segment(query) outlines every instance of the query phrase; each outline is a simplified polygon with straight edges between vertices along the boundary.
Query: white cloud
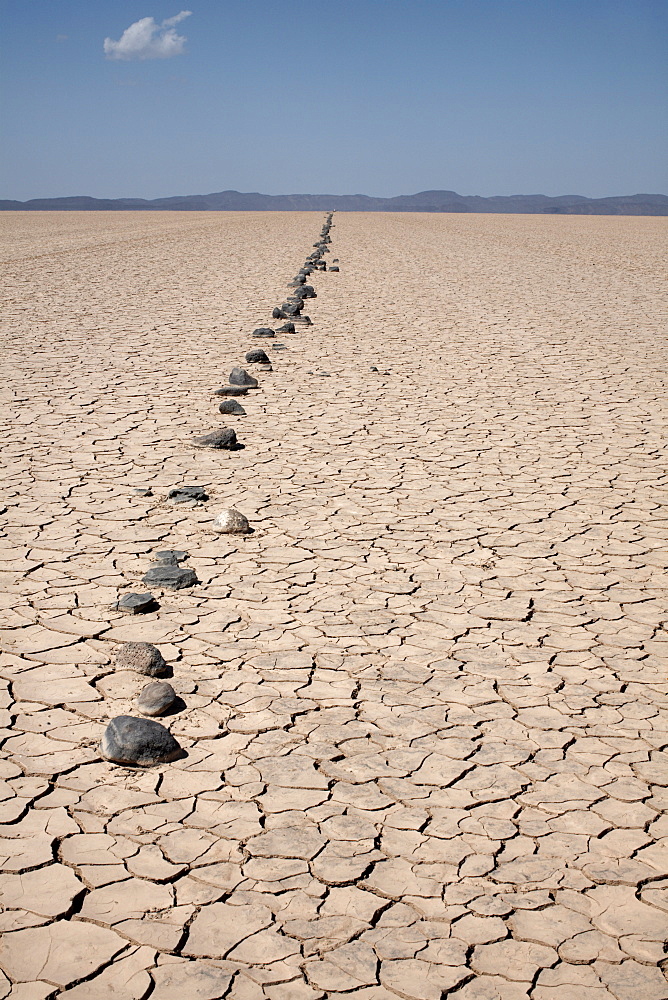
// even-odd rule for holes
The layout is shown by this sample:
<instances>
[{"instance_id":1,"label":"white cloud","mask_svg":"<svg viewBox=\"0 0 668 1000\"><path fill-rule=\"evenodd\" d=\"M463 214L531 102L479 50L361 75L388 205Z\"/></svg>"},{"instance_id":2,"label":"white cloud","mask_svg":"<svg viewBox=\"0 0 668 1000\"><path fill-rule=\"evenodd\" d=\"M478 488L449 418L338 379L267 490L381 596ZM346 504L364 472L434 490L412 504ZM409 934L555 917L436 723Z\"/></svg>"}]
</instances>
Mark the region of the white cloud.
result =
<instances>
[{"instance_id":1,"label":"white cloud","mask_svg":"<svg viewBox=\"0 0 668 1000\"><path fill-rule=\"evenodd\" d=\"M175 31L175 26L186 18L191 15L192 11L181 11L180 13L157 24L153 17L145 17L131 24L123 33L118 42L106 37L104 41L104 51L108 59L121 60L139 60L169 58L182 54L187 39Z\"/></svg>"},{"instance_id":2,"label":"white cloud","mask_svg":"<svg viewBox=\"0 0 668 1000\"><path fill-rule=\"evenodd\" d=\"M167 19L162 22L162 27L170 27L179 23L193 13L190 11L182 11L176 15L171 18Z\"/></svg>"}]
</instances>

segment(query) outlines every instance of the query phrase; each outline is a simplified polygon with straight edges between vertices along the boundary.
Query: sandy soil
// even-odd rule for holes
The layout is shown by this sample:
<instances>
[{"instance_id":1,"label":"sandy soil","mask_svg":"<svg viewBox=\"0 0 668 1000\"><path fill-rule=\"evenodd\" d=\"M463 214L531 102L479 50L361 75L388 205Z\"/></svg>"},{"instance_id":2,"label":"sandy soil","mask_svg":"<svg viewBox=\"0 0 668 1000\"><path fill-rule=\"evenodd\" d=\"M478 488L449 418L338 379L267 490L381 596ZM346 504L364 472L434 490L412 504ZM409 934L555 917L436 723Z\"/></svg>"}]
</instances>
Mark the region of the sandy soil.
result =
<instances>
[{"instance_id":1,"label":"sandy soil","mask_svg":"<svg viewBox=\"0 0 668 1000\"><path fill-rule=\"evenodd\" d=\"M304 1000L318 998L441 1000L662 1000L668 993L661 967L668 924L668 857L666 715L665 465L660 424L665 317L665 219L346 214L335 216L332 250L342 272L314 275L313 328L286 336L240 418L220 417L212 390L226 383L318 236L322 214L7 213L0 217L4 266L2 608L0 898L0 998L91 1000ZM114 649L133 639L156 643L170 665L184 707L164 720L188 755L140 772L104 762L97 747L108 719L130 712L146 677L111 667ZM137 589L155 551L184 549L201 582L188 591L160 593L157 612L133 617L113 611L118 594ZM230 504L247 515L256 531L243 539L211 534L211 520ZM193 449L192 436L232 425L245 449L220 453ZM206 486L210 501L178 507L166 499L169 488Z\"/></svg>"}]
</instances>

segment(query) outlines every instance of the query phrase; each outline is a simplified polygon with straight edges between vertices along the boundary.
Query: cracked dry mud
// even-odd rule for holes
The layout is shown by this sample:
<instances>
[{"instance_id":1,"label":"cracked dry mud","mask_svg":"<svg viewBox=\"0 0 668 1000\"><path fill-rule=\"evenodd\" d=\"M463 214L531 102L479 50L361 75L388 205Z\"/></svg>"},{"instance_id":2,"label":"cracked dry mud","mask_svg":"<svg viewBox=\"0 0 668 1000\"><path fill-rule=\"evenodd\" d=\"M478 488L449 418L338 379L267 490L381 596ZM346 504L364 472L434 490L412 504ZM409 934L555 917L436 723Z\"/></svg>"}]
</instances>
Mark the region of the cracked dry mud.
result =
<instances>
[{"instance_id":1,"label":"cracked dry mud","mask_svg":"<svg viewBox=\"0 0 668 1000\"><path fill-rule=\"evenodd\" d=\"M220 1000L397 1000L666 1000L668 985L661 968L668 925L665 522L660 417L665 220L654 218L337 214L331 236L341 273L314 273L313 327L299 327L245 406L242 451L202 452L191 438L224 423L210 394L248 351L317 235L320 213L6 213L2 217L4 257L2 622L0 880L0 1000ZM146 677L111 665L120 642L155 643L168 662L181 709L162 718L188 755L154 769L130 770L101 761L97 747L109 718L130 713ZM188 591L157 592L158 610L132 617L113 610L119 594L137 589L157 550L184 549L200 583ZM222 507L238 507L255 530L248 536L214 535L210 523ZM165 498L178 485L205 486L209 502L174 506Z\"/></svg>"}]
</instances>

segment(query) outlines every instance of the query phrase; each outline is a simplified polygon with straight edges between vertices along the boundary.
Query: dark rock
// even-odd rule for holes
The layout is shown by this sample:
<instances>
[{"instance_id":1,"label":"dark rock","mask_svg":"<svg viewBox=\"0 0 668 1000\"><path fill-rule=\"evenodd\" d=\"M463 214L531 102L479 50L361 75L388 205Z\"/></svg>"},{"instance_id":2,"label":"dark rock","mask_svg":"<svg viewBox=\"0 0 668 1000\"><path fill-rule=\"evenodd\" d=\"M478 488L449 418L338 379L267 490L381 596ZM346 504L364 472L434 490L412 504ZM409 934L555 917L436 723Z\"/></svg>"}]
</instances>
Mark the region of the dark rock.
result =
<instances>
[{"instance_id":1,"label":"dark rock","mask_svg":"<svg viewBox=\"0 0 668 1000\"><path fill-rule=\"evenodd\" d=\"M282 306L283 314L282 318L294 317L300 314L303 308L303 302L300 298L297 302L285 302Z\"/></svg>"},{"instance_id":2,"label":"dark rock","mask_svg":"<svg viewBox=\"0 0 668 1000\"><path fill-rule=\"evenodd\" d=\"M330 266L329 269L330 272L339 272L339 267L335 265L336 266Z\"/></svg>"},{"instance_id":3,"label":"dark rock","mask_svg":"<svg viewBox=\"0 0 668 1000\"><path fill-rule=\"evenodd\" d=\"M258 381L245 370L239 367L234 367L229 376L229 381L231 385L238 386L243 386L249 388L258 388Z\"/></svg>"},{"instance_id":4,"label":"dark rock","mask_svg":"<svg viewBox=\"0 0 668 1000\"><path fill-rule=\"evenodd\" d=\"M145 675L154 677L163 675L169 670L168 666L159 650L150 643L142 642L126 642L117 648L114 658L114 667L119 670L133 670Z\"/></svg>"},{"instance_id":5,"label":"dark rock","mask_svg":"<svg viewBox=\"0 0 668 1000\"><path fill-rule=\"evenodd\" d=\"M229 428L223 428L214 431L206 435L199 436L193 439L193 443L196 447L229 450L236 450L238 446L235 431Z\"/></svg>"},{"instance_id":6,"label":"dark rock","mask_svg":"<svg viewBox=\"0 0 668 1000\"><path fill-rule=\"evenodd\" d=\"M127 716L118 716L109 723L103 735L100 747L101 756L106 759L116 763L140 766L148 766L162 762L171 761L182 755L181 747L168 730L158 722Z\"/></svg>"},{"instance_id":7,"label":"dark rock","mask_svg":"<svg viewBox=\"0 0 668 1000\"><path fill-rule=\"evenodd\" d=\"M373 372L378 372L378 368L375 366L371 366L369 370Z\"/></svg>"},{"instance_id":8,"label":"dark rock","mask_svg":"<svg viewBox=\"0 0 668 1000\"><path fill-rule=\"evenodd\" d=\"M144 583L165 589L178 590L194 586L198 581L194 570L176 566L159 564L150 568L142 579Z\"/></svg>"},{"instance_id":9,"label":"dark rock","mask_svg":"<svg viewBox=\"0 0 668 1000\"><path fill-rule=\"evenodd\" d=\"M252 336L255 337L275 337L275 331L270 328L258 328L253 331Z\"/></svg>"},{"instance_id":10,"label":"dark rock","mask_svg":"<svg viewBox=\"0 0 668 1000\"><path fill-rule=\"evenodd\" d=\"M287 322L275 332L280 333L289 333L293 334L296 332L294 322Z\"/></svg>"},{"instance_id":11,"label":"dark rock","mask_svg":"<svg viewBox=\"0 0 668 1000\"><path fill-rule=\"evenodd\" d=\"M161 716L173 705L177 698L176 693L171 685L165 681L156 681L148 684L143 688L137 700L137 708L143 716Z\"/></svg>"},{"instance_id":12,"label":"dark rock","mask_svg":"<svg viewBox=\"0 0 668 1000\"><path fill-rule=\"evenodd\" d=\"M233 396L242 396L247 394L248 388L247 386L231 385L224 386L214 391L214 395Z\"/></svg>"},{"instance_id":13,"label":"dark rock","mask_svg":"<svg viewBox=\"0 0 668 1000\"><path fill-rule=\"evenodd\" d=\"M165 565L177 565L188 558L189 554L182 550L161 550L153 554L153 561Z\"/></svg>"},{"instance_id":14,"label":"dark rock","mask_svg":"<svg viewBox=\"0 0 668 1000\"><path fill-rule=\"evenodd\" d=\"M139 593L129 592L117 600L117 610L133 614L138 614L154 610L157 606L153 595L149 593L137 594Z\"/></svg>"},{"instance_id":15,"label":"dark rock","mask_svg":"<svg viewBox=\"0 0 668 1000\"><path fill-rule=\"evenodd\" d=\"M270 360L263 349L253 349L246 353L245 358L246 362L254 363L255 362L260 363L264 362L265 363Z\"/></svg>"},{"instance_id":16,"label":"dark rock","mask_svg":"<svg viewBox=\"0 0 668 1000\"><path fill-rule=\"evenodd\" d=\"M199 502L207 501L209 498L204 488L195 486L184 486L186 487L177 488L170 490L168 494L168 499L176 503L190 502L194 501Z\"/></svg>"},{"instance_id":17,"label":"dark rock","mask_svg":"<svg viewBox=\"0 0 668 1000\"><path fill-rule=\"evenodd\" d=\"M287 319L287 314L283 309L276 307L272 311L272 319Z\"/></svg>"},{"instance_id":18,"label":"dark rock","mask_svg":"<svg viewBox=\"0 0 668 1000\"><path fill-rule=\"evenodd\" d=\"M272 345L272 349L282 351L280 350L285 350L287 349L286 345L282 344L276 344Z\"/></svg>"},{"instance_id":19,"label":"dark rock","mask_svg":"<svg viewBox=\"0 0 668 1000\"><path fill-rule=\"evenodd\" d=\"M222 414L246 415L245 409L234 399L224 399L219 405L219 412Z\"/></svg>"}]
</instances>

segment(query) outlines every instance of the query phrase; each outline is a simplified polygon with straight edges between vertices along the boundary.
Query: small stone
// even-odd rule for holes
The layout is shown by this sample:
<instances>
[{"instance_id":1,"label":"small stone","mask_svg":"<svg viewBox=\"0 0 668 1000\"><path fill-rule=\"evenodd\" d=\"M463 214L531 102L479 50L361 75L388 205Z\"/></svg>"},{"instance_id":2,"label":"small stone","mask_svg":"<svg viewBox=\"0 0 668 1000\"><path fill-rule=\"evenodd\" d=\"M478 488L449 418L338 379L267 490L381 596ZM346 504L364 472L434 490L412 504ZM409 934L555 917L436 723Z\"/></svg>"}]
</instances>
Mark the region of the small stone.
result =
<instances>
[{"instance_id":1,"label":"small stone","mask_svg":"<svg viewBox=\"0 0 668 1000\"><path fill-rule=\"evenodd\" d=\"M282 310L283 314L280 318L288 319L289 317L294 318L299 316L303 308L303 300L300 299L296 302L289 302L283 303Z\"/></svg>"},{"instance_id":2,"label":"small stone","mask_svg":"<svg viewBox=\"0 0 668 1000\"><path fill-rule=\"evenodd\" d=\"M175 488L169 491L167 498L175 503L189 502L193 501L202 502L210 499L204 488L195 486L184 486L186 487Z\"/></svg>"},{"instance_id":3,"label":"small stone","mask_svg":"<svg viewBox=\"0 0 668 1000\"><path fill-rule=\"evenodd\" d=\"M275 337L275 331L270 328L263 328L265 327L255 329L252 334L253 337Z\"/></svg>"},{"instance_id":4,"label":"small stone","mask_svg":"<svg viewBox=\"0 0 668 1000\"><path fill-rule=\"evenodd\" d=\"M144 575L143 580L147 585L153 585L164 589L177 590L192 587L198 582L196 574L193 569L181 568L177 566L163 565L158 565L149 569Z\"/></svg>"},{"instance_id":5,"label":"small stone","mask_svg":"<svg viewBox=\"0 0 668 1000\"><path fill-rule=\"evenodd\" d=\"M234 508L229 508L221 511L215 519L212 526L213 530L222 533L228 533L241 534L250 532L250 526L246 517Z\"/></svg>"},{"instance_id":6,"label":"small stone","mask_svg":"<svg viewBox=\"0 0 668 1000\"><path fill-rule=\"evenodd\" d=\"M230 374L229 379L230 384L236 386L244 386L250 388L258 388L258 381L245 370L236 366Z\"/></svg>"},{"instance_id":7,"label":"small stone","mask_svg":"<svg viewBox=\"0 0 668 1000\"><path fill-rule=\"evenodd\" d=\"M339 272L339 270L340 270L338 266L331 266L330 264L329 271L332 272Z\"/></svg>"},{"instance_id":8,"label":"small stone","mask_svg":"<svg viewBox=\"0 0 668 1000\"><path fill-rule=\"evenodd\" d=\"M378 372L378 368L375 366L370 366L370 368L369 370L373 372Z\"/></svg>"},{"instance_id":9,"label":"small stone","mask_svg":"<svg viewBox=\"0 0 668 1000\"><path fill-rule=\"evenodd\" d=\"M253 349L246 353L245 358L246 362L253 363L266 363L270 360L263 349Z\"/></svg>"},{"instance_id":10,"label":"small stone","mask_svg":"<svg viewBox=\"0 0 668 1000\"><path fill-rule=\"evenodd\" d=\"M153 554L153 560L158 563L165 565L176 565L188 558L189 554L182 550L161 550Z\"/></svg>"},{"instance_id":11,"label":"small stone","mask_svg":"<svg viewBox=\"0 0 668 1000\"><path fill-rule=\"evenodd\" d=\"M276 331L278 333L289 333L293 334L297 331L293 322L287 322Z\"/></svg>"},{"instance_id":12,"label":"small stone","mask_svg":"<svg viewBox=\"0 0 668 1000\"><path fill-rule=\"evenodd\" d=\"M154 645L144 642L129 642L121 645L117 650L114 657L114 666L120 670L132 670L148 676L160 676L168 670L168 666L159 650Z\"/></svg>"},{"instance_id":13,"label":"small stone","mask_svg":"<svg viewBox=\"0 0 668 1000\"><path fill-rule=\"evenodd\" d=\"M280 350L285 350L287 349L286 345L281 343L277 343L277 344L272 345L272 349L282 351Z\"/></svg>"},{"instance_id":14,"label":"small stone","mask_svg":"<svg viewBox=\"0 0 668 1000\"><path fill-rule=\"evenodd\" d=\"M234 399L224 399L219 405L219 412L223 414L247 415L245 409Z\"/></svg>"},{"instance_id":15,"label":"small stone","mask_svg":"<svg viewBox=\"0 0 668 1000\"><path fill-rule=\"evenodd\" d=\"M169 731L159 723L129 716L118 716L109 723L103 735L100 747L100 752L104 758L116 763L144 766L175 760L181 753L181 748Z\"/></svg>"},{"instance_id":16,"label":"small stone","mask_svg":"<svg viewBox=\"0 0 668 1000\"><path fill-rule=\"evenodd\" d=\"M162 681L156 681L148 684L143 688L137 700L137 707L140 713L145 716L158 716L164 714L174 703L177 697L173 688L168 682Z\"/></svg>"},{"instance_id":17,"label":"small stone","mask_svg":"<svg viewBox=\"0 0 668 1000\"><path fill-rule=\"evenodd\" d=\"M139 594L132 592L124 595L118 600L117 605L118 610L133 614L138 614L154 608L156 603L152 594L148 593Z\"/></svg>"},{"instance_id":18,"label":"small stone","mask_svg":"<svg viewBox=\"0 0 668 1000\"><path fill-rule=\"evenodd\" d=\"M149 497L153 495L151 488L135 488L133 491L136 495Z\"/></svg>"},{"instance_id":19,"label":"small stone","mask_svg":"<svg viewBox=\"0 0 668 1000\"><path fill-rule=\"evenodd\" d=\"M193 439L193 443L196 447L229 450L236 450L237 444L236 434L233 429L223 428L204 435L200 436Z\"/></svg>"},{"instance_id":20,"label":"small stone","mask_svg":"<svg viewBox=\"0 0 668 1000\"><path fill-rule=\"evenodd\" d=\"M230 396L239 396L246 395L248 391L248 386L234 385L227 385L213 391L215 395Z\"/></svg>"},{"instance_id":21,"label":"small stone","mask_svg":"<svg viewBox=\"0 0 668 1000\"><path fill-rule=\"evenodd\" d=\"M283 310L275 306L272 312L272 319L287 319L287 314Z\"/></svg>"}]
</instances>

